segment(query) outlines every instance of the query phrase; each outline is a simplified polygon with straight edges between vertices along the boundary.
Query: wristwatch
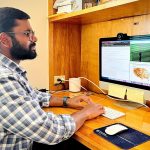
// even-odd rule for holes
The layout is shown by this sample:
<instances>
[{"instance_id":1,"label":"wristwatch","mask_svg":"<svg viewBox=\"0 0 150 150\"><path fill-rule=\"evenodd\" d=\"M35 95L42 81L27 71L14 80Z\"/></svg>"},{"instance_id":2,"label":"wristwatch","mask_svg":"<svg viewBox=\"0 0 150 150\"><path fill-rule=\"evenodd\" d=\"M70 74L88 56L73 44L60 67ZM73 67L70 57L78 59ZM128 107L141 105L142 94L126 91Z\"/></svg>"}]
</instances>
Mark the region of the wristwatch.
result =
<instances>
[{"instance_id":1,"label":"wristwatch","mask_svg":"<svg viewBox=\"0 0 150 150\"><path fill-rule=\"evenodd\" d=\"M63 99L63 106L66 107L68 106L67 101L70 97L66 96L64 96Z\"/></svg>"}]
</instances>

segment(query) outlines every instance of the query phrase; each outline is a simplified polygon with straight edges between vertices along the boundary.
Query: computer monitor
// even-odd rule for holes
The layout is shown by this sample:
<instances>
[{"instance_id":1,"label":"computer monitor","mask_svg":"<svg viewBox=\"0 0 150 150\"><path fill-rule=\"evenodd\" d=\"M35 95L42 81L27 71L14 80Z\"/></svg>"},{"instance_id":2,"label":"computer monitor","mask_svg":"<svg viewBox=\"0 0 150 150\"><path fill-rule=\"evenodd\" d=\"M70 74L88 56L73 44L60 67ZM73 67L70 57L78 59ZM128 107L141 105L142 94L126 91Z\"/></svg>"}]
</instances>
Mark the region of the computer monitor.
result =
<instances>
[{"instance_id":1,"label":"computer monitor","mask_svg":"<svg viewBox=\"0 0 150 150\"><path fill-rule=\"evenodd\" d=\"M111 83L115 83L123 85L125 85L142 89L150 90L150 35L129 36L124 35L126 36L123 38L116 37L104 38L100 38L99 41L99 70L100 70L99 75L99 80Z\"/></svg>"}]
</instances>

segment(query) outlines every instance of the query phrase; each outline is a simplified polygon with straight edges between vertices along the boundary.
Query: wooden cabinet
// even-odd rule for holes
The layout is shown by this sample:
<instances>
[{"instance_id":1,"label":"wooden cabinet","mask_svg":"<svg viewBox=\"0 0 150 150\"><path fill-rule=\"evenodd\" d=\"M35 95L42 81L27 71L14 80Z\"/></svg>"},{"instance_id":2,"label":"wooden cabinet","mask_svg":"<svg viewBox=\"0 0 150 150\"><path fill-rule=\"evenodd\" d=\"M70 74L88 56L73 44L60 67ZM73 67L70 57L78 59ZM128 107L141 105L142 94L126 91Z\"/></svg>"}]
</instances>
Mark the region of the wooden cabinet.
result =
<instances>
[{"instance_id":1,"label":"wooden cabinet","mask_svg":"<svg viewBox=\"0 0 150 150\"><path fill-rule=\"evenodd\" d=\"M49 55L49 59L50 66L49 70L50 82L50 89L57 89L53 85L53 75L65 75L67 79L71 77L77 77L82 76L86 77L94 82L98 85L99 81L99 38L103 37L107 37L116 36L118 32L126 33L130 35L150 34L150 0L114 0L114 1L90 8L66 14L55 14L55 11L52 6L55 0L49 0L49 47L50 50ZM91 90L99 92L98 90L89 83L85 82L82 84Z\"/></svg>"}]
</instances>

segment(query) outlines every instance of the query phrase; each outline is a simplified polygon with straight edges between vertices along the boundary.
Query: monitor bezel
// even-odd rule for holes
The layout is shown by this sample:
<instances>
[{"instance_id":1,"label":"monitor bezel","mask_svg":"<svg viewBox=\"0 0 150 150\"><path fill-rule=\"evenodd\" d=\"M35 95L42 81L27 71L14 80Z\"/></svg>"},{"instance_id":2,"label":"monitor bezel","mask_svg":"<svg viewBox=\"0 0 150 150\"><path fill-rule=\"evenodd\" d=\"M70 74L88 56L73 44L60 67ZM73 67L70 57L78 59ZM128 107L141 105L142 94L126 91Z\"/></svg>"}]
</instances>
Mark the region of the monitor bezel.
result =
<instances>
[{"instance_id":1,"label":"monitor bezel","mask_svg":"<svg viewBox=\"0 0 150 150\"><path fill-rule=\"evenodd\" d=\"M134 36L126 36L126 38L120 39L119 39L116 37L111 37L99 38L99 80L101 81L117 84L126 86L142 89L149 90L150 88L150 86L136 84L134 83L125 82L116 80L108 79L107 79L103 77L102 76L102 57L101 52L102 42L105 41L116 41L125 40L138 39L144 37L150 39L150 35L138 35Z\"/></svg>"}]
</instances>

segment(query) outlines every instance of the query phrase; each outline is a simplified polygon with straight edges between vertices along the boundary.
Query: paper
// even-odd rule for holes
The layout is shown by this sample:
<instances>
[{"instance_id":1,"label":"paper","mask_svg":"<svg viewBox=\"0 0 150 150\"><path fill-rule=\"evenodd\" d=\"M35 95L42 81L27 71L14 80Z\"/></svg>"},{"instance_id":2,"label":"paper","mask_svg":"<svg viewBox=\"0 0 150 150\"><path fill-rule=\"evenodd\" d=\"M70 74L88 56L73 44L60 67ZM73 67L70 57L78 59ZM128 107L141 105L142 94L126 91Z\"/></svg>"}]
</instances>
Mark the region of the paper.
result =
<instances>
[{"instance_id":1,"label":"paper","mask_svg":"<svg viewBox=\"0 0 150 150\"><path fill-rule=\"evenodd\" d=\"M144 104L144 91L142 90L129 88L127 90L127 98L128 100L143 104Z\"/></svg>"},{"instance_id":2,"label":"paper","mask_svg":"<svg viewBox=\"0 0 150 150\"><path fill-rule=\"evenodd\" d=\"M124 99L126 92L126 87L124 86L122 86L114 84L109 84L108 95L109 95L120 98Z\"/></svg>"},{"instance_id":3,"label":"paper","mask_svg":"<svg viewBox=\"0 0 150 150\"><path fill-rule=\"evenodd\" d=\"M56 0L53 6L53 8L58 9L58 7L63 6L70 4L73 4L71 3L75 0Z\"/></svg>"}]
</instances>

